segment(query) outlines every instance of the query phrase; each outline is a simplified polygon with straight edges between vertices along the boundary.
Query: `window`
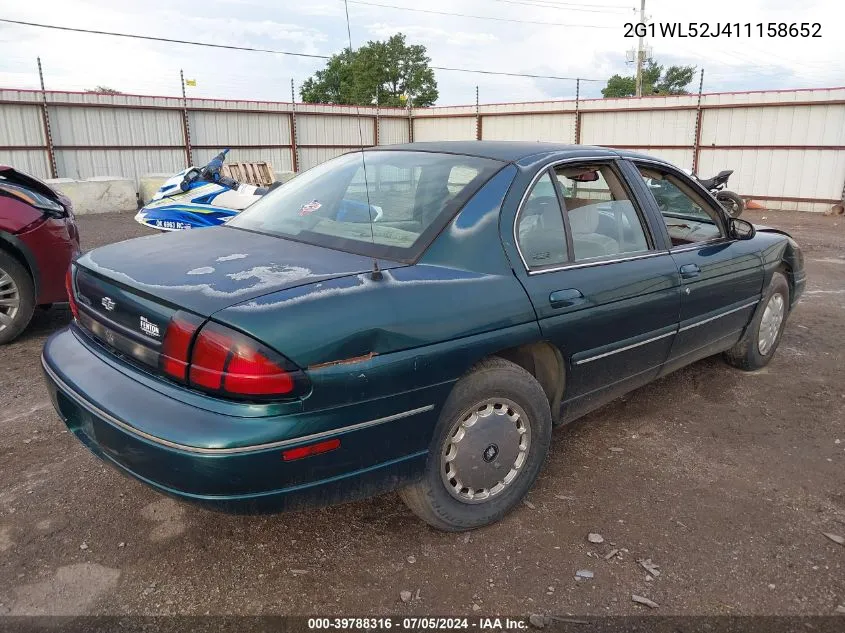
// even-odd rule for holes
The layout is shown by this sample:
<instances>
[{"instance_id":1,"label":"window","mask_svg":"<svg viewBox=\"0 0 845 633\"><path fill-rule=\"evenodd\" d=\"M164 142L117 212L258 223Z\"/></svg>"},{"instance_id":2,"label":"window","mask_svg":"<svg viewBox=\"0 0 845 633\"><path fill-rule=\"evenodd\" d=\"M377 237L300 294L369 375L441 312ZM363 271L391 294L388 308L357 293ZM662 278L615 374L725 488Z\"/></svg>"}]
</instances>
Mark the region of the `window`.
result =
<instances>
[{"instance_id":1,"label":"window","mask_svg":"<svg viewBox=\"0 0 845 633\"><path fill-rule=\"evenodd\" d=\"M669 173L646 167L638 166L646 185L656 201L667 227L673 246L702 242L722 237L721 225L717 215L710 205L693 189L677 177Z\"/></svg>"},{"instance_id":2,"label":"window","mask_svg":"<svg viewBox=\"0 0 845 633\"><path fill-rule=\"evenodd\" d=\"M572 240L575 262L610 256L629 255L649 251L649 242L643 224L625 189L610 167L606 165L564 166L556 168L555 173L561 188Z\"/></svg>"},{"instance_id":3,"label":"window","mask_svg":"<svg viewBox=\"0 0 845 633\"><path fill-rule=\"evenodd\" d=\"M517 222L517 237L520 250L527 266L533 270L562 264L568 262L568 252L562 214L558 199L551 177L547 171L534 185L531 192L522 207Z\"/></svg>"},{"instance_id":4,"label":"window","mask_svg":"<svg viewBox=\"0 0 845 633\"><path fill-rule=\"evenodd\" d=\"M502 162L470 156L407 151L369 151L349 153L317 166L270 193L230 221L228 225L369 256L412 262L418 257L434 237L479 188L502 167Z\"/></svg>"}]
</instances>

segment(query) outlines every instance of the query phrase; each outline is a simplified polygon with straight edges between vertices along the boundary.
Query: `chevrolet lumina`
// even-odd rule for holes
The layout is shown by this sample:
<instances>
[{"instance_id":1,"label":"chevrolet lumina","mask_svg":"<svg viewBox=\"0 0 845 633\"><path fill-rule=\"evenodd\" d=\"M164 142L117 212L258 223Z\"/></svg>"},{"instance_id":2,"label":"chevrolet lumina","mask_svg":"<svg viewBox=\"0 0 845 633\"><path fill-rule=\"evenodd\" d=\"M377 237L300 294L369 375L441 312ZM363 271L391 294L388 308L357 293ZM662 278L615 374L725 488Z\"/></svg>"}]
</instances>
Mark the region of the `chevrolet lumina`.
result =
<instances>
[{"instance_id":1,"label":"chevrolet lumina","mask_svg":"<svg viewBox=\"0 0 845 633\"><path fill-rule=\"evenodd\" d=\"M730 217L699 182L661 159L604 148L516 142L444 142L412 144L353 152L321 164L275 190L224 226L141 238L96 249L78 258L68 276L74 321L47 341L41 359L54 406L71 431L97 456L164 493L228 511L273 511L330 503L396 488L412 511L440 530L467 530L496 521L515 506L532 486L549 450L552 430L635 388L704 357L722 353L728 363L749 371L765 366L775 353L790 311L806 286L801 250L787 234Z\"/></svg>"}]
</instances>

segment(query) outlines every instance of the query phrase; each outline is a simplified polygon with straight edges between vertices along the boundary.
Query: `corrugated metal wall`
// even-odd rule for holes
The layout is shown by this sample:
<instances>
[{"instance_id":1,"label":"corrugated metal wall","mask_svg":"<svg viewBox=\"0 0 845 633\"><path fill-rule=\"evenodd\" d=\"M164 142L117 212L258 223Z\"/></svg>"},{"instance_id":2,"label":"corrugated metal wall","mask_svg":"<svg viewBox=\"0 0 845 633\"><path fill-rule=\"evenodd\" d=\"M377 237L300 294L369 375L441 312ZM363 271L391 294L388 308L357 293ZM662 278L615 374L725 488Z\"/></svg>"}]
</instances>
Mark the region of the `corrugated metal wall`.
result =
<instances>
[{"instance_id":1,"label":"corrugated metal wall","mask_svg":"<svg viewBox=\"0 0 845 633\"><path fill-rule=\"evenodd\" d=\"M767 206L823 210L842 197L845 174L845 88L830 89L709 94L631 99L601 99L444 107L409 110L404 109L297 104L294 112L290 103L189 99L186 104L179 98L46 92L55 161L59 177L122 176L136 179L145 173L171 173L184 168L187 159L185 106L194 164L203 164L223 147L231 147L231 161L268 160L276 170L304 170L356 147L420 141L473 139L547 141L604 145L649 153L708 177L722 169L734 169L730 187L742 195L766 201ZM21 90L0 90L0 162L13 164L40 177L49 178L51 170L42 109L42 92Z\"/></svg>"},{"instance_id":2,"label":"corrugated metal wall","mask_svg":"<svg viewBox=\"0 0 845 633\"><path fill-rule=\"evenodd\" d=\"M414 126L413 133L414 142L422 141L451 140L471 140L476 139L476 117L447 117L438 115L437 117L425 116L414 117L413 122Z\"/></svg>"},{"instance_id":3,"label":"corrugated metal wall","mask_svg":"<svg viewBox=\"0 0 845 633\"><path fill-rule=\"evenodd\" d=\"M20 105L12 103L0 106L0 163L18 166L24 171L45 179L50 176L49 171L48 157L45 151L46 142L40 106L30 105ZM0 99L4 98L5 91L0 91Z\"/></svg>"},{"instance_id":4,"label":"corrugated metal wall","mask_svg":"<svg viewBox=\"0 0 845 633\"><path fill-rule=\"evenodd\" d=\"M535 114L527 115L513 114L490 116L484 117L482 121L482 138L486 140L513 140L536 141L549 141L567 143L575 143L575 127L576 117L574 112L561 114Z\"/></svg>"}]
</instances>

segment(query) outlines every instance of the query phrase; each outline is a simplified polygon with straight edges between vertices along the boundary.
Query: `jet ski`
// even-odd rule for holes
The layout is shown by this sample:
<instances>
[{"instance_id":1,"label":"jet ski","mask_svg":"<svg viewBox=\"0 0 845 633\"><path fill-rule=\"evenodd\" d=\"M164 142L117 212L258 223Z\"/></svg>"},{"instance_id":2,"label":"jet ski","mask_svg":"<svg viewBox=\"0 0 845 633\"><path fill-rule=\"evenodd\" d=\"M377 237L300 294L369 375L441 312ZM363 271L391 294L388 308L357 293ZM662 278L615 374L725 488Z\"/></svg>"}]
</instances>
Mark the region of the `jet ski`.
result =
<instances>
[{"instance_id":1,"label":"jet ski","mask_svg":"<svg viewBox=\"0 0 845 633\"><path fill-rule=\"evenodd\" d=\"M221 225L258 200L269 191L283 184L278 181L266 189L239 182L220 174L228 149L224 149L203 167L192 166L165 181L147 205L140 209L134 219L141 224L162 231L172 231Z\"/></svg>"}]
</instances>

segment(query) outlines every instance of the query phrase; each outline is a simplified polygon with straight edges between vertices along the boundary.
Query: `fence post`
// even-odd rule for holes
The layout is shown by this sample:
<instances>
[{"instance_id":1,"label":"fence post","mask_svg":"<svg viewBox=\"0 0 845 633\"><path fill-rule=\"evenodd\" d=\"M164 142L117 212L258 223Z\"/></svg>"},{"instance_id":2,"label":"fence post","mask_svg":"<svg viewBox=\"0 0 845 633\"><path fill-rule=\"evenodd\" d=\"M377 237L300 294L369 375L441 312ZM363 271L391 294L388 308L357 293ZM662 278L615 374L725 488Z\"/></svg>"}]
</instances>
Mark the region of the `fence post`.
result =
<instances>
[{"instance_id":1,"label":"fence post","mask_svg":"<svg viewBox=\"0 0 845 633\"><path fill-rule=\"evenodd\" d=\"M580 78L576 78L576 87L575 110L575 143L576 145L580 144L580 130L581 124L580 101Z\"/></svg>"},{"instance_id":2,"label":"fence post","mask_svg":"<svg viewBox=\"0 0 845 633\"><path fill-rule=\"evenodd\" d=\"M379 100L380 98L379 87L377 84L376 89L376 110L374 124L374 146L378 146L380 143L380 119Z\"/></svg>"},{"instance_id":3,"label":"fence post","mask_svg":"<svg viewBox=\"0 0 845 633\"><path fill-rule=\"evenodd\" d=\"M295 90L294 85L294 80L292 77L291 82L291 102L290 125L290 132L292 159L293 170L297 174L299 170L299 151L297 143L296 112Z\"/></svg>"},{"instance_id":4,"label":"fence post","mask_svg":"<svg viewBox=\"0 0 845 633\"><path fill-rule=\"evenodd\" d=\"M414 128L412 108L412 100L409 94L408 99L408 123L409 129L408 133L409 139L409 143L414 143Z\"/></svg>"},{"instance_id":5,"label":"fence post","mask_svg":"<svg viewBox=\"0 0 845 633\"><path fill-rule=\"evenodd\" d=\"M475 105L476 109L476 140L482 140L482 122L479 109L479 88L476 84L476 101Z\"/></svg>"},{"instance_id":6,"label":"fence post","mask_svg":"<svg viewBox=\"0 0 845 633\"><path fill-rule=\"evenodd\" d=\"M183 101L183 128L187 165L189 167L193 165L192 152L190 136L190 126L187 103L186 90L183 70L180 68L180 78Z\"/></svg>"},{"instance_id":7,"label":"fence post","mask_svg":"<svg viewBox=\"0 0 845 633\"><path fill-rule=\"evenodd\" d=\"M51 178L57 178L57 167L54 150L46 93L42 67L40 57L37 57L37 65L41 89L42 103L42 119L46 143L46 147Z\"/></svg>"},{"instance_id":8,"label":"fence post","mask_svg":"<svg viewBox=\"0 0 845 633\"><path fill-rule=\"evenodd\" d=\"M697 101L696 113L693 160L692 165L692 170L693 174L697 174L699 158L701 133L702 113L701 102L702 98L703 82L704 69L702 68L700 72L700 80Z\"/></svg>"}]
</instances>

